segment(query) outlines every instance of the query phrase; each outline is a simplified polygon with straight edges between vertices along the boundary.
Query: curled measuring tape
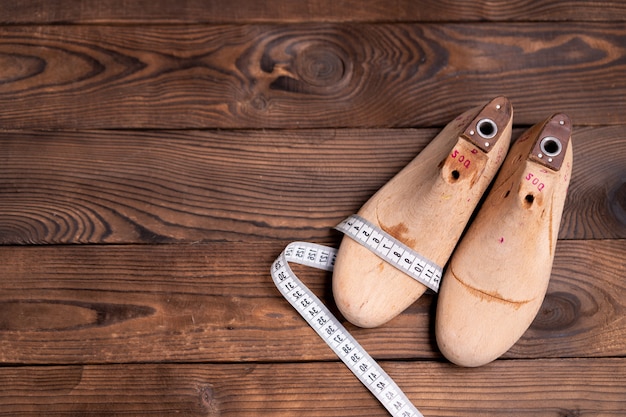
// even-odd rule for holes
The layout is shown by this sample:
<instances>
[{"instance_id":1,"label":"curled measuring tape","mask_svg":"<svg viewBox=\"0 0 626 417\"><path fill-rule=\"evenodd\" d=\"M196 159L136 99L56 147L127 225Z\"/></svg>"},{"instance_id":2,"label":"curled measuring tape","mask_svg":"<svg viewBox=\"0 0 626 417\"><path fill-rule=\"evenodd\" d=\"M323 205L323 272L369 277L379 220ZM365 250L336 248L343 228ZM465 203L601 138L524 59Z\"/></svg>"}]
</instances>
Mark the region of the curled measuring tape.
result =
<instances>
[{"instance_id":1,"label":"curled measuring tape","mask_svg":"<svg viewBox=\"0 0 626 417\"><path fill-rule=\"evenodd\" d=\"M336 253L335 249L320 245L303 242L293 242L287 246L275 261L271 269L271 274L275 284L282 294L353 373L373 394L393 417L423 417L396 384L350 334L340 322L328 309L297 277L288 265L289 261L325 270L332 271Z\"/></svg>"},{"instance_id":2,"label":"curled measuring tape","mask_svg":"<svg viewBox=\"0 0 626 417\"><path fill-rule=\"evenodd\" d=\"M281 293L353 373L372 393L393 417L423 417L398 386L363 348L319 299L297 277L289 266L288 262L292 262L328 271L333 270L337 250L326 246L304 242L294 242L289 244L274 262L271 268L271 275L276 286ZM441 271L434 271L428 282L431 289L436 279L437 286L441 276ZM351 216L337 227L340 231L347 226L358 234L361 229L356 230L350 223ZM418 275L419 277L424 271L439 267L429 262ZM371 232L385 233L368 222L366 231L372 226ZM391 243L400 244L395 239L385 234L385 238L391 238ZM406 255L402 252L400 260ZM415 257L410 265L414 265ZM361 243L367 240L360 239Z\"/></svg>"}]
</instances>

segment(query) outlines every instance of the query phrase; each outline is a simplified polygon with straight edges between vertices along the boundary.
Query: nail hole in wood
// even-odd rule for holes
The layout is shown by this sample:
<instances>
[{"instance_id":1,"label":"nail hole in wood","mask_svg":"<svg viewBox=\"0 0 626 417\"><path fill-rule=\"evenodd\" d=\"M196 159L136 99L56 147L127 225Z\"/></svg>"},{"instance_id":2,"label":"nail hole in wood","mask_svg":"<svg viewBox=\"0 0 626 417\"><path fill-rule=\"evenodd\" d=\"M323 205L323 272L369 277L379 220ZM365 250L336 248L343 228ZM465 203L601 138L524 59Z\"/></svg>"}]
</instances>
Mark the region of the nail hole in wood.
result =
<instances>
[{"instance_id":1,"label":"nail hole in wood","mask_svg":"<svg viewBox=\"0 0 626 417\"><path fill-rule=\"evenodd\" d=\"M451 177L453 181L455 181L459 179L460 175L459 171L457 170L453 170L451 173Z\"/></svg>"},{"instance_id":2,"label":"nail hole in wood","mask_svg":"<svg viewBox=\"0 0 626 417\"><path fill-rule=\"evenodd\" d=\"M526 204L527 203L530 207L534 201L534 196L531 194L527 194L525 197Z\"/></svg>"}]
</instances>

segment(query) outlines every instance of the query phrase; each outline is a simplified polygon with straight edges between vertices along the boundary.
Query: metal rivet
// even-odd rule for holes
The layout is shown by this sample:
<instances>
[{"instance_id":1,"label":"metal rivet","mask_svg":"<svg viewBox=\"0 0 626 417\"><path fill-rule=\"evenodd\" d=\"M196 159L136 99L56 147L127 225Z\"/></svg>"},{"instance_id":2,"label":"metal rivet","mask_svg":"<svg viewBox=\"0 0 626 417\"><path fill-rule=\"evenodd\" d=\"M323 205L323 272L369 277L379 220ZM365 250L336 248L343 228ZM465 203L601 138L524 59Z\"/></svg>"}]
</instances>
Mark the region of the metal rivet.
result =
<instances>
[{"instance_id":1,"label":"metal rivet","mask_svg":"<svg viewBox=\"0 0 626 417\"><path fill-rule=\"evenodd\" d=\"M562 147L560 140L557 137L547 136L542 139L540 143L540 149L546 156L551 157L555 157L561 153Z\"/></svg>"},{"instance_id":2,"label":"metal rivet","mask_svg":"<svg viewBox=\"0 0 626 417\"><path fill-rule=\"evenodd\" d=\"M538 155L539 158L542 158L543 156L540 152Z\"/></svg>"},{"instance_id":3,"label":"metal rivet","mask_svg":"<svg viewBox=\"0 0 626 417\"><path fill-rule=\"evenodd\" d=\"M496 104L496 108L498 111L501 107L502 106L498 104L497 106Z\"/></svg>"},{"instance_id":4,"label":"metal rivet","mask_svg":"<svg viewBox=\"0 0 626 417\"><path fill-rule=\"evenodd\" d=\"M489 142L485 142L485 147L489 147L490 146Z\"/></svg>"},{"instance_id":5,"label":"metal rivet","mask_svg":"<svg viewBox=\"0 0 626 417\"><path fill-rule=\"evenodd\" d=\"M474 130L470 130L469 134L470 132L470 135L474 135L475 134Z\"/></svg>"},{"instance_id":6,"label":"metal rivet","mask_svg":"<svg viewBox=\"0 0 626 417\"><path fill-rule=\"evenodd\" d=\"M564 125L564 121L562 120L560 120L559 123L560 125Z\"/></svg>"},{"instance_id":7,"label":"metal rivet","mask_svg":"<svg viewBox=\"0 0 626 417\"><path fill-rule=\"evenodd\" d=\"M498 127L496 123L492 120L487 118L485 118L478 121L476 127L477 133L484 139L489 139L495 137L498 131Z\"/></svg>"}]
</instances>

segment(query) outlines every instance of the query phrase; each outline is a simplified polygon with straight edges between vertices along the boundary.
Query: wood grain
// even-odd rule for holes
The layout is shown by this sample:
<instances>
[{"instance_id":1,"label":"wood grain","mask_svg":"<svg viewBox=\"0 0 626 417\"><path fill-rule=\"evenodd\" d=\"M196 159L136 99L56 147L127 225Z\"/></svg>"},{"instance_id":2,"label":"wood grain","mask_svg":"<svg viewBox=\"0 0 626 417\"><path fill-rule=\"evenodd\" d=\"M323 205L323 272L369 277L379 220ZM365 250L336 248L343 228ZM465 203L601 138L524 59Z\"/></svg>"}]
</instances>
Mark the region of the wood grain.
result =
<instances>
[{"instance_id":1,"label":"wood grain","mask_svg":"<svg viewBox=\"0 0 626 417\"><path fill-rule=\"evenodd\" d=\"M266 1L232 0L23 0L0 2L0 387L0 416L64 415L313 416L384 416L386 412L283 299L269 276L269 265L289 241L299 239L337 246L340 236L329 228L361 205L407 163L456 115L497 95L507 95L514 105L514 134L558 111L574 119L574 172L564 212L549 292L532 326L503 358L479 369L459 369L441 358L434 339L436 297L429 293L379 330L347 327L392 376L426 416L512 416L567 417L623 415L626 392L626 105L626 4L620 0L476 0L341 0ZM333 309L330 273L297 267L298 275Z\"/></svg>"},{"instance_id":2,"label":"wood grain","mask_svg":"<svg viewBox=\"0 0 626 417\"><path fill-rule=\"evenodd\" d=\"M235 364L161 365L157 364L114 366L21 367L0 369L0 382L5 388L0 394L0 415L124 415L249 416L299 416L322 417L341 415L381 417L389 414L342 364L321 362L292 364ZM597 416L620 416L623 411L623 400L626 393L626 366L621 359L574 359L566 362L560 360L518 361L498 361L486 367L468 370L437 362L385 362L381 364L424 415L464 417L492 415L553 417L590 415Z\"/></svg>"},{"instance_id":3,"label":"wood grain","mask_svg":"<svg viewBox=\"0 0 626 417\"><path fill-rule=\"evenodd\" d=\"M253 237L301 238L328 237L331 227L354 210L385 181L415 156L430 138L432 131L325 131L231 132L98 132L10 133L3 137L0 147L5 150L0 165L1 226L0 240L4 243L85 243L160 242L214 240L244 240Z\"/></svg>"},{"instance_id":4,"label":"wood grain","mask_svg":"<svg viewBox=\"0 0 626 417\"><path fill-rule=\"evenodd\" d=\"M601 21L626 21L626 5L618 0L598 2L587 0L533 0L511 2L503 0L494 1L480 0L469 2L461 0L424 0L417 2L410 0L398 0L391 2L384 0L352 0L339 2L330 0L307 0L295 2L286 0L268 0L261 2L241 0L188 0L174 3L166 0L150 1L144 0L129 2L121 0L83 0L78 3L59 0L23 0L19 2L1 2L0 7L0 23L129 23L164 22L204 23L286 21L380 22L433 21L533 20L542 21L592 20Z\"/></svg>"},{"instance_id":5,"label":"wood grain","mask_svg":"<svg viewBox=\"0 0 626 417\"><path fill-rule=\"evenodd\" d=\"M442 126L464 111L499 95L507 95L514 104L516 123L531 125L557 111L568 113L576 124L619 124L625 120L626 77L616 76L626 70L622 57L626 54L626 29L622 23L572 23L564 26L550 23L415 24L323 24L184 26L180 25L134 26L67 25L53 26L0 26L0 124L4 129L235 128L404 127Z\"/></svg>"},{"instance_id":6,"label":"wood grain","mask_svg":"<svg viewBox=\"0 0 626 417\"><path fill-rule=\"evenodd\" d=\"M574 169L562 221L562 230L568 230L567 237L579 239L590 239L602 237L610 238L625 237L626 230L626 132L619 127L610 127L602 129L586 128L576 129L572 139L574 147Z\"/></svg>"},{"instance_id":7,"label":"wood grain","mask_svg":"<svg viewBox=\"0 0 626 417\"><path fill-rule=\"evenodd\" d=\"M0 363L59 364L157 362L258 362L336 360L335 356L276 289L269 274L270 264L285 246L280 241L250 241L242 243L222 243L159 245L106 245L0 246L0 253L0 359ZM626 245L624 240L559 241L551 283L545 301L532 327L505 357L512 358L587 357L622 356L626 354L626 323L623 319L625 310ZM398 359L441 358L435 346L433 328L434 312L433 295L422 297L406 311L384 326L374 329L348 328L370 354L377 358ZM307 268L296 268L304 282L335 311L330 290L330 274Z\"/></svg>"},{"instance_id":8,"label":"wood grain","mask_svg":"<svg viewBox=\"0 0 626 417\"><path fill-rule=\"evenodd\" d=\"M439 130L433 129L326 130L269 131L178 131L0 132L0 244L106 243L163 243L217 240L240 241L253 237L313 241L332 237L331 228L348 215L356 212L364 202L419 153ZM626 125L574 129L574 170L559 236L563 239L626 238Z\"/></svg>"}]
</instances>

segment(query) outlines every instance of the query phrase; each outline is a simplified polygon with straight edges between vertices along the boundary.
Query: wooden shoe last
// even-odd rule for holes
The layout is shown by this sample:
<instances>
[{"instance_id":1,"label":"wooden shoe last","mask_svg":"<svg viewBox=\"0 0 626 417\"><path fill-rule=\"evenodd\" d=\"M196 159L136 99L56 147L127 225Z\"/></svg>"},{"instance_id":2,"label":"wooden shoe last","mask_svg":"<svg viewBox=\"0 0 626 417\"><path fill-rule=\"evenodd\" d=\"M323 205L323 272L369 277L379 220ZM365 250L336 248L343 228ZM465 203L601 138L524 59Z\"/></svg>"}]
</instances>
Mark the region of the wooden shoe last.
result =
<instances>
[{"instance_id":1,"label":"wooden shoe last","mask_svg":"<svg viewBox=\"0 0 626 417\"><path fill-rule=\"evenodd\" d=\"M485 105L469 110L448 124L420 154L364 204L357 214L369 221L423 256L441 266L445 265L475 207L503 161L510 143L513 110L509 100L504 97L497 97ZM345 235L339 249L333 275L333 292L337 306L346 319L357 326L372 327L382 325L404 310L425 292L426 287L386 262L350 238Z\"/></svg>"},{"instance_id":2,"label":"wooden shoe last","mask_svg":"<svg viewBox=\"0 0 626 417\"><path fill-rule=\"evenodd\" d=\"M565 114L557 114L527 131L513 145L492 188L471 225L454 252L442 281L437 304L435 329L438 346L446 358L460 366L479 366L494 360L505 352L517 341L530 325L542 303L550 277L561 217L572 168L571 121Z\"/></svg>"}]
</instances>

